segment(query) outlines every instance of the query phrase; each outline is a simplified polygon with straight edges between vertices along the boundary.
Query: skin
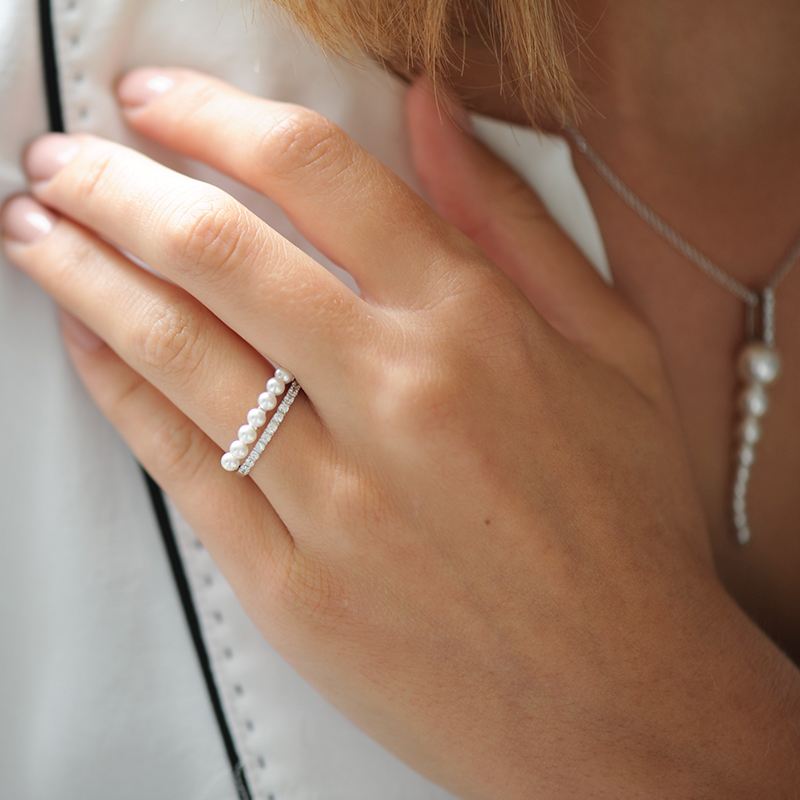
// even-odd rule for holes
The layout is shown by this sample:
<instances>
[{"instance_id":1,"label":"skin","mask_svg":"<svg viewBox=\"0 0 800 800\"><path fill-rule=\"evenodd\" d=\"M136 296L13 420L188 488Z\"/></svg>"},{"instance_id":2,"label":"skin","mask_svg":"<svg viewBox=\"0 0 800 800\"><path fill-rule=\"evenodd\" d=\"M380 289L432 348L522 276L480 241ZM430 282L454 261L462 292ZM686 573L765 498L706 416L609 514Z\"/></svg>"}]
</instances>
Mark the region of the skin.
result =
<instances>
[{"instance_id":1,"label":"skin","mask_svg":"<svg viewBox=\"0 0 800 800\"><path fill-rule=\"evenodd\" d=\"M125 113L138 132L245 181L276 200L317 247L352 272L365 294L360 300L220 191L181 177L116 144L81 136L74 158L54 175L37 174L36 144L27 157L35 197L52 211L52 230L32 245L4 236L5 254L101 338L92 340L71 321L64 328L69 351L90 393L201 536L262 632L303 675L372 735L422 772L464 798L797 797L800 685L796 668L733 601L714 571L706 515L659 340L650 323L617 292L606 287L513 173L440 116L422 85L408 100L412 139L420 174L447 218L443 219L327 121L302 109L252 98L202 76L180 72L166 95ZM292 368L305 390L249 481L222 472L217 461L252 400L242 388L270 375L259 351ZM100 235L155 266L172 284L144 272L103 243Z\"/></svg>"},{"instance_id":2,"label":"skin","mask_svg":"<svg viewBox=\"0 0 800 800\"><path fill-rule=\"evenodd\" d=\"M796 44L800 35L800 6L792 2L755 3L750 0L696 3L679 0L582 0L574 4L587 44L573 58L574 73L589 106L578 127L629 187L686 238L746 286L763 287L800 232L796 199L800 190L800 72L797 68ZM791 273L778 292L778 346L785 364L782 376L770 392L772 403L757 450L749 503L755 539L744 551L733 544L730 516L732 430L737 416L735 358L744 338L743 305L690 264L627 207L580 154L574 153L574 163L597 216L618 291L645 317L657 336L676 401L713 547L716 570L733 596L797 663L800 659L800 434L796 411L800 396L800 268ZM497 93L498 67L477 39L469 39L470 70L449 76L457 94L474 110L524 123L524 111ZM457 193L447 217L460 226ZM545 127L557 133L557 124L544 122Z\"/></svg>"},{"instance_id":3,"label":"skin","mask_svg":"<svg viewBox=\"0 0 800 800\"><path fill-rule=\"evenodd\" d=\"M581 76L599 113L586 119L585 133L634 188L686 237L747 286L762 287L800 233L797 199L800 188L800 75L797 70L796 44L800 35L800 9L795 3L760 3L738 0L732 3L636 2L589 3L582 7L596 26L589 45L596 54ZM743 338L742 306L661 241L614 196L584 159L576 159L579 173L597 213L618 289L655 326L689 445L693 467L713 545L717 570L736 598L796 661L800 661L800 427L797 416L800 394L800 269L795 269L778 290L778 345L786 366L771 395L773 402L758 449L750 500L755 540L745 551L730 545L731 428L736 417L734 359Z\"/></svg>"}]
</instances>

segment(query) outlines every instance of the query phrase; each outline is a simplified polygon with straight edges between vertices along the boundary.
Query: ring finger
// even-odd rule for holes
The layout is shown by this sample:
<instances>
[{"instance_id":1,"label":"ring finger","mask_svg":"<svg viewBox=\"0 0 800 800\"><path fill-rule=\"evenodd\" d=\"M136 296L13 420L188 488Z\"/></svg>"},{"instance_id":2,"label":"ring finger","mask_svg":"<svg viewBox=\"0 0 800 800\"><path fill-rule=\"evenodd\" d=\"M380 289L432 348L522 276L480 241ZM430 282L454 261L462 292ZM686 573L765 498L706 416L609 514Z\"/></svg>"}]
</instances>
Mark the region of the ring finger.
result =
<instances>
[{"instance_id":1,"label":"ring finger","mask_svg":"<svg viewBox=\"0 0 800 800\"><path fill-rule=\"evenodd\" d=\"M4 249L9 258L41 284L56 301L92 329L139 374L167 398L221 448L227 449L273 372L266 359L182 289L142 270L92 233L66 219L56 217L28 197L16 197L3 208ZM292 411L292 435L288 438L283 431L270 446L271 459L262 459L251 474L264 492L271 485L270 498L282 514L298 503L304 508L311 498L304 488L316 481L306 480L327 461L325 457L331 443L311 404L301 396ZM280 457L291 439L291 458ZM276 497L276 478L282 488ZM294 486L294 498L287 493ZM168 451L161 456L169 461Z\"/></svg>"}]
</instances>

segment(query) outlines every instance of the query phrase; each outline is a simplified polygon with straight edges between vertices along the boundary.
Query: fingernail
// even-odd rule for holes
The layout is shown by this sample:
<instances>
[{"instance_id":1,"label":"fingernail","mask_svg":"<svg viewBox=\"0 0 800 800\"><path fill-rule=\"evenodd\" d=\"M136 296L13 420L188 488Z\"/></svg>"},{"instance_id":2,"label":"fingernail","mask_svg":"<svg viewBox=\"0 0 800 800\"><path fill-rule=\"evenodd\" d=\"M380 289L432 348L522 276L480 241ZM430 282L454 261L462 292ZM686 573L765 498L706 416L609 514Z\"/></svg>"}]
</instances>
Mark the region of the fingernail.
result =
<instances>
[{"instance_id":1,"label":"fingernail","mask_svg":"<svg viewBox=\"0 0 800 800\"><path fill-rule=\"evenodd\" d=\"M79 320L67 311L63 309L59 309L62 327L66 338L70 344L74 344L81 349L90 352L95 352L104 346L105 342Z\"/></svg>"},{"instance_id":2,"label":"fingernail","mask_svg":"<svg viewBox=\"0 0 800 800\"><path fill-rule=\"evenodd\" d=\"M56 216L30 197L25 195L13 198L6 203L0 215L0 226L5 236L10 239L25 244L32 244L42 240L51 231L57 220Z\"/></svg>"},{"instance_id":3,"label":"fingernail","mask_svg":"<svg viewBox=\"0 0 800 800\"><path fill-rule=\"evenodd\" d=\"M461 103L457 100L449 98L448 108L451 119L461 132L469 136L474 135L474 129L472 121L467 111Z\"/></svg>"},{"instance_id":4,"label":"fingernail","mask_svg":"<svg viewBox=\"0 0 800 800\"><path fill-rule=\"evenodd\" d=\"M452 86L448 84L441 85L436 92L427 75L423 74L416 78L415 83L421 90L426 92L440 104L443 111L460 131L469 136L474 136L474 126L468 113Z\"/></svg>"},{"instance_id":5,"label":"fingernail","mask_svg":"<svg viewBox=\"0 0 800 800\"><path fill-rule=\"evenodd\" d=\"M81 145L72 137L62 134L49 134L39 138L30 145L25 154L25 168L29 177L32 182L39 182L51 180L77 153Z\"/></svg>"},{"instance_id":6,"label":"fingernail","mask_svg":"<svg viewBox=\"0 0 800 800\"><path fill-rule=\"evenodd\" d=\"M121 79L117 87L117 95L122 106L132 109L146 105L161 96L176 84L176 79L162 70L150 68L144 68L131 71Z\"/></svg>"}]
</instances>

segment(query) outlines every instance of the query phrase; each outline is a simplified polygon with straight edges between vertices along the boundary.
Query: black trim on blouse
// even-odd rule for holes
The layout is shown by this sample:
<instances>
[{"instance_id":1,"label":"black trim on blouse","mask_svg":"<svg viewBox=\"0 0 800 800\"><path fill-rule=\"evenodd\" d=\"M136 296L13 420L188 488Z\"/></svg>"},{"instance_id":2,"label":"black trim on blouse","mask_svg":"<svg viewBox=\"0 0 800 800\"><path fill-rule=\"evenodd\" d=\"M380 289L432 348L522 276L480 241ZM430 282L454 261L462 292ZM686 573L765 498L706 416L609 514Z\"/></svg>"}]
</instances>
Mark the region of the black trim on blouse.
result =
<instances>
[{"instance_id":1,"label":"black trim on blouse","mask_svg":"<svg viewBox=\"0 0 800 800\"><path fill-rule=\"evenodd\" d=\"M224 711L203 637L201 627L182 560L179 551L163 493L149 474L142 469L154 511L156 516L182 605L211 702L231 768L240 800L252 800L244 769L238 754Z\"/></svg>"},{"instance_id":2,"label":"black trim on blouse","mask_svg":"<svg viewBox=\"0 0 800 800\"><path fill-rule=\"evenodd\" d=\"M64 133L65 131L59 85L58 68L50 0L39 0L39 23L42 59L50 128L52 132Z\"/></svg>"},{"instance_id":3,"label":"black trim on blouse","mask_svg":"<svg viewBox=\"0 0 800 800\"><path fill-rule=\"evenodd\" d=\"M175 582L214 713L233 775L236 790L240 800L253 800L247 781L226 717L214 676L199 620L162 491L143 468L143 474ZM63 106L61 99L51 0L38 0L42 62L50 128L51 132L65 133Z\"/></svg>"}]
</instances>

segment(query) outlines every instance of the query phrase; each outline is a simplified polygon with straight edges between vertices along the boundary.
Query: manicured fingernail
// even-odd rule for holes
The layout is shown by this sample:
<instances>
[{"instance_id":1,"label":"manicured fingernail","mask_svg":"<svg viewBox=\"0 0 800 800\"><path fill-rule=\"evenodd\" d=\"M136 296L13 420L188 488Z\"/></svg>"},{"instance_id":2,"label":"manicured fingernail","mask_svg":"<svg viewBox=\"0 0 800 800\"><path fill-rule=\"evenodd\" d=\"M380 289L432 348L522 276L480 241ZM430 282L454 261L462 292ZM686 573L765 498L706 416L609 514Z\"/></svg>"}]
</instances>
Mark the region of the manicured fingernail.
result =
<instances>
[{"instance_id":1,"label":"manicured fingernail","mask_svg":"<svg viewBox=\"0 0 800 800\"><path fill-rule=\"evenodd\" d=\"M162 95L175 85L175 78L161 70L150 68L133 70L123 77L117 87L117 94L121 105L129 109L133 109L146 105Z\"/></svg>"},{"instance_id":2,"label":"manicured fingernail","mask_svg":"<svg viewBox=\"0 0 800 800\"><path fill-rule=\"evenodd\" d=\"M72 137L62 134L49 134L39 138L30 145L25 154L25 168L31 181L36 182L48 181L54 177L77 153L81 145Z\"/></svg>"},{"instance_id":3,"label":"manicured fingernail","mask_svg":"<svg viewBox=\"0 0 800 800\"><path fill-rule=\"evenodd\" d=\"M29 196L22 195L11 199L4 206L0 215L0 226L6 238L25 244L33 244L43 239L52 229L57 220L56 216Z\"/></svg>"},{"instance_id":4,"label":"manicured fingernail","mask_svg":"<svg viewBox=\"0 0 800 800\"><path fill-rule=\"evenodd\" d=\"M469 136L474 136L474 127L471 119L467 111L461 103L454 99L450 98L448 104L448 108L452 121L459 129L463 133Z\"/></svg>"},{"instance_id":5,"label":"manicured fingernail","mask_svg":"<svg viewBox=\"0 0 800 800\"><path fill-rule=\"evenodd\" d=\"M62 327L66 338L70 344L74 344L81 349L90 352L95 352L104 346L105 342L79 320L67 311L63 309L59 309Z\"/></svg>"},{"instance_id":6,"label":"manicured fingernail","mask_svg":"<svg viewBox=\"0 0 800 800\"><path fill-rule=\"evenodd\" d=\"M466 109L451 86L446 84L435 91L427 75L422 74L415 79L415 88L428 93L440 106L440 114L445 114L460 131L469 136L474 136L474 127L471 119Z\"/></svg>"}]
</instances>

